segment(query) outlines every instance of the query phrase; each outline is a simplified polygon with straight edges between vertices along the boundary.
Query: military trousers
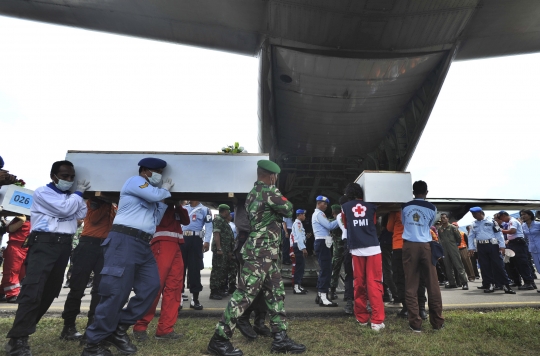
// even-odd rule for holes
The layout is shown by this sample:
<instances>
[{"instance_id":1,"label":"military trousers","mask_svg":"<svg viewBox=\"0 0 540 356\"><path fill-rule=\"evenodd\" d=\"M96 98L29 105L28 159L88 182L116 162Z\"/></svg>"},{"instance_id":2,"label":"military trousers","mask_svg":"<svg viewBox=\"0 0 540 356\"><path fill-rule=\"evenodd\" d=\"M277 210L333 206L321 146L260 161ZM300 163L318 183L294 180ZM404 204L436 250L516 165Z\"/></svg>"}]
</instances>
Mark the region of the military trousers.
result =
<instances>
[{"instance_id":1,"label":"military trousers","mask_svg":"<svg viewBox=\"0 0 540 356\"><path fill-rule=\"evenodd\" d=\"M294 251L295 261L294 284L295 285L301 286L302 281L305 271L305 258L302 250L299 249L297 243L294 243L293 247Z\"/></svg>"},{"instance_id":2,"label":"military trousers","mask_svg":"<svg viewBox=\"0 0 540 356\"><path fill-rule=\"evenodd\" d=\"M444 262L446 274L448 281L450 285L456 285L461 286L468 281L460 254L458 249L456 245L451 243L443 243L444 257ZM458 275L455 275L454 268L458 271Z\"/></svg>"},{"instance_id":3,"label":"military trousers","mask_svg":"<svg viewBox=\"0 0 540 356\"><path fill-rule=\"evenodd\" d=\"M73 270L70 280L70 291L66 299L62 316L65 325L75 325L75 321L77 316L80 312L81 301L92 272L94 272L93 286L91 290L91 300L88 313L88 321L90 326L94 316L96 307L100 301L99 286L101 279L101 272L104 264L103 249L101 246L103 239L86 236L81 236L79 243L72 253Z\"/></svg>"},{"instance_id":4,"label":"military trousers","mask_svg":"<svg viewBox=\"0 0 540 356\"><path fill-rule=\"evenodd\" d=\"M101 281L99 287L100 301L96 308L94 322L86 329L87 342L95 344L104 339L114 332L119 324L126 325L133 325L146 314L154 301L160 288L160 278L155 258L151 250L149 243L131 236L122 233L111 231L102 245L104 249L104 266L101 272ZM135 295L129 299L132 288ZM127 300L127 306L123 308Z\"/></svg>"},{"instance_id":5,"label":"military trousers","mask_svg":"<svg viewBox=\"0 0 540 356\"><path fill-rule=\"evenodd\" d=\"M314 244L315 252L317 256L320 269L317 284L317 288L318 292L323 293L327 293L330 286L331 277L332 273L332 250L326 246L325 239L316 239Z\"/></svg>"},{"instance_id":6,"label":"military trousers","mask_svg":"<svg viewBox=\"0 0 540 356\"><path fill-rule=\"evenodd\" d=\"M285 292L284 287L277 264L277 260L273 259L269 256L253 256L244 254L244 263L242 269L238 288L233 294L225 310L221 319L216 326L216 333L227 339L231 338L235 329L237 320L250 306L257 297L259 293L263 293L266 304L270 313L270 326L273 333L287 330L287 322L284 306Z\"/></svg>"},{"instance_id":7,"label":"military trousers","mask_svg":"<svg viewBox=\"0 0 540 356\"><path fill-rule=\"evenodd\" d=\"M184 280L191 293L197 293L203 290L200 271L204 268L203 255L203 240L198 236L184 236L184 244L181 245L182 255L184 263Z\"/></svg>"},{"instance_id":8,"label":"military trousers","mask_svg":"<svg viewBox=\"0 0 540 356\"><path fill-rule=\"evenodd\" d=\"M340 238L338 239L334 239L332 249L333 247L332 262L332 273L330 286L333 288L337 288L339 281L341 269L344 259L344 241Z\"/></svg>"},{"instance_id":9,"label":"military trousers","mask_svg":"<svg viewBox=\"0 0 540 356\"><path fill-rule=\"evenodd\" d=\"M13 325L7 336L9 338L24 337L34 333L38 322L49 308L55 298L57 298L61 289L65 271L72 249L71 243L62 244L44 243L33 243L29 248L26 261L26 276L22 282L22 287L17 300L18 306Z\"/></svg>"},{"instance_id":10,"label":"military trousers","mask_svg":"<svg viewBox=\"0 0 540 356\"><path fill-rule=\"evenodd\" d=\"M475 280L475 276L474 269L473 269L470 257L468 255L468 251L466 247L459 249L460 256L465 269L467 275L469 279L469 281L473 281Z\"/></svg>"},{"instance_id":11,"label":"military trousers","mask_svg":"<svg viewBox=\"0 0 540 356\"><path fill-rule=\"evenodd\" d=\"M352 261L352 256L347 248L344 251L344 263L343 261L345 275L344 284L344 290L345 288L344 296L344 300L354 300L354 281Z\"/></svg>"},{"instance_id":12,"label":"military trousers","mask_svg":"<svg viewBox=\"0 0 540 356\"><path fill-rule=\"evenodd\" d=\"M483 285L496 284L500 286L507 285L510 283L507 273L505 269L503 259L499 250L499 245L489 243L487 244L477 244L478 257L482 274L483 281Z\"/></svg>"},{"instance_id":13,"label":"military trousers","mask_svg":"<svg viewBox=\"0 0 540 356\"><path fill-rule=\"evenodd\" d=\"M233 252L231 251L228 252L224 251L221 255L216 252L213 252L212 261L212 268L210 276L210 287L211 291L222 291L227 290L228 284L228 280L230 277L231 272L231 268L236 270L234 259L228 254Z\"/></svg>"}]
</instances>

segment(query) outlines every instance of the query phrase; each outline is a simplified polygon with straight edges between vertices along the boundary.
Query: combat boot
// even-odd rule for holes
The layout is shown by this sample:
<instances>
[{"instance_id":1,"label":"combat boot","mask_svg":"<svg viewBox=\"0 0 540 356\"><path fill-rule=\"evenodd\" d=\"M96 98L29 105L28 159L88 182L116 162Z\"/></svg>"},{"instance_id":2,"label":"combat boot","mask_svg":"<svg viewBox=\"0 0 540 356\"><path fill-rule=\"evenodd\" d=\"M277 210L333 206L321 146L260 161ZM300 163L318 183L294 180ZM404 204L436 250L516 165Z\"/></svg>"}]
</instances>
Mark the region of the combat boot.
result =
<instances>
[{"instance_id":1,"label":"combat boot","mask_svg":"<svg viewBox=\"0 0 540 356\"><path fill-rule=\"evenodd\" d=\"M110 350L104 347L100 344L96 344L87 344L83 350L81 356L110 356L114 355L110 352Z\"/></svg>"},{"instance_id":2,"label":"combat boot","mask_svg":"<svg viewBox=\"0 0 540 356\"><path fill-rule=\"evenodd\" d=\"M10 356L32 356L28 342L28 336L24 337L16 338L11 338L5 347L6 354Z\"/></svg>"},{"instance_id":3,"label":"combat boot","mask_svg":"<svg viewBox=\"0 0 540 356\"><path fill-rule=\"evenodd\" d=\"M281 331L274 334L274 338L271 349L271 353L287 353L296 354L305 353L306 349L305 345L296 343L291 339L287 336L286 331Z\"/></svg>"},{"instance_id":4,"label":"combat boot","mask_svg":"<svg viewBox=\"0 0 540 356\"><path fill-rule=\"evenodd\" d=\"M428 318L428 316L425 309L425 305L424 307L420 307L419 310L419 316L420 316L422 320L427 320Z\"/></svg>"},{"instance_id":5,"label":"combat boot","mask_svg":"<svg viewBox=\"0 0 540 356\"><path fill-rule=\"evenodd\" d=\"M208 353L212 355L223 356L243 356L243 352L239 349L234 348L232 344L229 339L222 337L215 332L211 339L207 348Z\"/></svg>"},{"instance_id":6,"label":"combat boot","mask_svg":"<svg viewBox=\"0 0 540 356\"><path fill-rule=\"evenodd\" d=\"M254 324L253 329L257 334L266 337L271 337L272 333L270 329L265 325L266 312L255 312Z\"/></svg>"},{"instance_id":7,"label":"combat boot","mask_svg":"<svg viewBox=\"0 0 540 356\"><path fill-rule=\"evenodd\" d=\"M78 332L75 325L64 325L63 329L60 336L60 339L64 340L73 341L79 340L81 339L83 335Z\"/></svg>"},{"instance_id":8,"label":"combat boot","mask_svg":"<svg viewBox=\"0 0 540 356\"><path fill-rule=\"evenodd\" d=\"M209 298L209 299L218 300L222 300L223 298L221 294L220 294L218 290L211 290L211 292Z\"/></svg>"},{"instance_id":9,"label":"combat boot","mask_svg":"<svg viewBox=\"0 0 540 356\"><path fill-rule=\"evenodd\" d=\"M354 308L353 301L349 299L348 299L344 308L344 312L349 315L352 315L354 312Z\"/></svg>"},{"instance_id":10,"label":"combat boot","mask_svg":"<svg viewBox=\"0 0 540 356\"><path fill-rule=\"evenodd\" d=\"M254 340L257 338L257 334L254 330L250 322L249 318L249 314L245 313L244 314L237 318L236 327L242 334L244 336L249 340Z\"/></svg>"},{"instance_id":11,"label":"combat boot","mask_svg":"<svg viewBox=\"0 0 540 356\"><path fill-rule=\"evenodd\" d=\"M339 298L336 292L336 288L332 287L331 290L330 294L328 299L331 300L335 300Z\"/></svg>"},{"instance_id":12,"label":"combat boot","mask_svg":"<svg viewBox=\"0 0 540 356\"><path fill-rule=\"evenodd\" d=\"M129 329L130 325L123 324L119 324L116 330L106 338L103 341L103 345L108 346L113 346L122 353L127 354L133 354L137 352L137 348L131 341L127 333L128 328Z\"/></svg>"}]
</instances>

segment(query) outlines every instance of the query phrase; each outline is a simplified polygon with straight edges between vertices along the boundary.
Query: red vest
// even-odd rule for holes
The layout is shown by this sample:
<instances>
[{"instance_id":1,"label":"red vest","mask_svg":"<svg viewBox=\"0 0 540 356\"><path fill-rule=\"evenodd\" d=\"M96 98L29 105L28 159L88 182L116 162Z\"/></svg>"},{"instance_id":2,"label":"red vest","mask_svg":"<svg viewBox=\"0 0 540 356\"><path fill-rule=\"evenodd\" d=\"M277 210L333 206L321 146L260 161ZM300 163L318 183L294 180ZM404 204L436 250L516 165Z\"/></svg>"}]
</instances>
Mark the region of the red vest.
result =
<instances>
[{"instance_id":1,"label":"red vest","mask_svg":"<svg viewBox=\"0 0 540 356\"><path fill-rule=\"evenodd\" d=\"M181 225L188 225L190 221L187 210L180 206L173 208L170 205L166 210L160 223L156 228L153 239L151 240L151 244L160 241L168 241L177 242L180 244L184 244L183 233Z\"/></svg>"},{"instance_id":2,"label":"red vest","mask_svg":"<svg viewBox=\"0 0 540 356\"><path fill-rule=\"evenodd\" d=\"M20 242L24 242L28 236L31 230L31 223L27 220L17 231L9 233L9 242L14 241Z\"/></svg>"}]
</instances>

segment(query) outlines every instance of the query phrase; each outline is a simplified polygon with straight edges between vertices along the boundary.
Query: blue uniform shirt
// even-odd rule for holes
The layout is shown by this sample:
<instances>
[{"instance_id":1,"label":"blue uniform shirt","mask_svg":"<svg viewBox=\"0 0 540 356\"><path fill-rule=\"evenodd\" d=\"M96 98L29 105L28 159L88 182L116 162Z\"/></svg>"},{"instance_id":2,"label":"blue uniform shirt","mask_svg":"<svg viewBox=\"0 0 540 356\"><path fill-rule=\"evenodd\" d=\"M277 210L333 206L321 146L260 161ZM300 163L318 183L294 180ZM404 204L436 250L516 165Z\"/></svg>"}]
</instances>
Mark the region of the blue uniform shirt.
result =
<instances>
[{"instance_id":1,"label":"blue uniform shirt","mask_svg":"<svg viewBox=\"0 0 540 356\"><path fill-rule=\"evenodd\" d=\"M434 205L423 199L416 198L402 206L402 222L404 227L404 231L402 235L403 239L412 242L420 242L424 243L432 241L432 237L430 229L434 222L437 213L437 209Z\"/></svg>"},{"instance_id":2,"label":"blue uniform shirt","mask_svg":"<svg viewBox=\"0 0 540 356\"><path fill-rule=\"evenodd\" d=\"M505 243L504 238L502 232L495 232L494 227L496 223L490 220L484 218L483 220L477 220L473 222L471 226L471 230L468 237L469 245L468 250L475 250L476 248L474 241L475 238L478 241L483 241L493 239L497 240L500 248L505 248Z\"/></svg>"},{"instance_id":3,"label":"blue uniform shirt","mask_svg":"<svg viewBox=\"0 0 540 356\"><path fill-rule=\"evenodd\" d=\"M190 220L190 224L188 225L182 226L183 231L188 231L201 232L205 227L205 233L204 242L210 242L211 240L213 228L212 217L210 209L200 203L196 206L192 208L189 204L184 206L188 213Z\"/></svg>"},{"instance_id":4,"label":"blue uniform shirt","mask_svg":"<svg viewBox=\"0 0 540 356\"><path fill-rule=\"evenodd\" d=\"M532 253L540 253L540 222L536 221L532 221L530 227L525 223L522 224L523 231L525 236L528 240L529 251Z\"/></svg>"},{"instance_id":5,"label":"blue uniform shirt","mask_svg":"<svg viewBox=\"0 0 540 356\"><path fill-rule=\"evenodd\" d=\"M288 230L292 230L293 222L292 218L283 218L283 223L284 221L286 225Z\"/></svg>"},{"instance_id":6,"label":"blue uniform shirt","mask_svg":"<svg viewBox=\"0 0 540 356\"><path fill-rule=\"evenodd\" d=\"M316 209L312 216L312 222L313 232L316 239L321 239L330 236L330 231L338 227L338 223L337 220L330 222L327 218L325 214L320 209Z\"/></svg>"},{"instance_id":7,"label":"blue uniform shirt","mask_svg":"<svg viewBox=\"0 0 540 356\"><path fill-rule=\"evenodd\" d=\"M171 196L170 192L165 189L155 187L151 185L141 176L133 176L127 180L121 190L117 214L114 220L113 224L118 224L141 230L150 234L154 234L157 226L160 222L168 206L160 201Z\"/></svg>"}]
</instances>

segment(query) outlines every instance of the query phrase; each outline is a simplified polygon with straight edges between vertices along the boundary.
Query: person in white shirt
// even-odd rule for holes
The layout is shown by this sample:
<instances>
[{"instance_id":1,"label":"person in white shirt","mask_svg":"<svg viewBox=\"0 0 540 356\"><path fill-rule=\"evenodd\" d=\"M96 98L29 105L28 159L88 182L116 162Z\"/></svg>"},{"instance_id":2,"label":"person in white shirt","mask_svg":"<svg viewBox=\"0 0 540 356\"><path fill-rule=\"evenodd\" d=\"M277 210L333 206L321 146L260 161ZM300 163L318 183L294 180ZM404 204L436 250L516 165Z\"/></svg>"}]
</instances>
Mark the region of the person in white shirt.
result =
<instances>
[{"instance_id":1,"label":"person in white shirt","mask_svg":"<svg viewBox=\"0 0 540 356\"><path fill-rule=\"evenodd\" d=\"M306 238L305 230L303 226L303 222L306 218L305 214L307 210L300 209L296 210L297 217L293 224L290 237L291 246L293 247L296 264L294 274L294 285L293 294L305 294L308 292L301 285L304 274L305 264L305 257L307 257Z\"/></svg>"},{"instance_id":2,"label":"person in white shirt","mask_svg":"<svg viewBox=\"0 0 540 356\"><path fill-rule=\"evenodd\" d=\"M77 229L77 220L85 218L87 211L87 206L83 199L83 193L90 187L90 183L85 181L78 181L74 193L69 192L75 180L75 170L73 164L68 161L58 161L52 165L50 176L52 182L35 190L30 211L32 224L31 232L25 244L29 246L26 262L26 276L22 283L22 287L18 299L18 307L13 325L6 337L10 339L6 347L7 355L31 355L30 348L28 344L28 336L36 331L37 324L60 292L66 267L71 253L73 236Z\"/></svg>"}]
</instances>

